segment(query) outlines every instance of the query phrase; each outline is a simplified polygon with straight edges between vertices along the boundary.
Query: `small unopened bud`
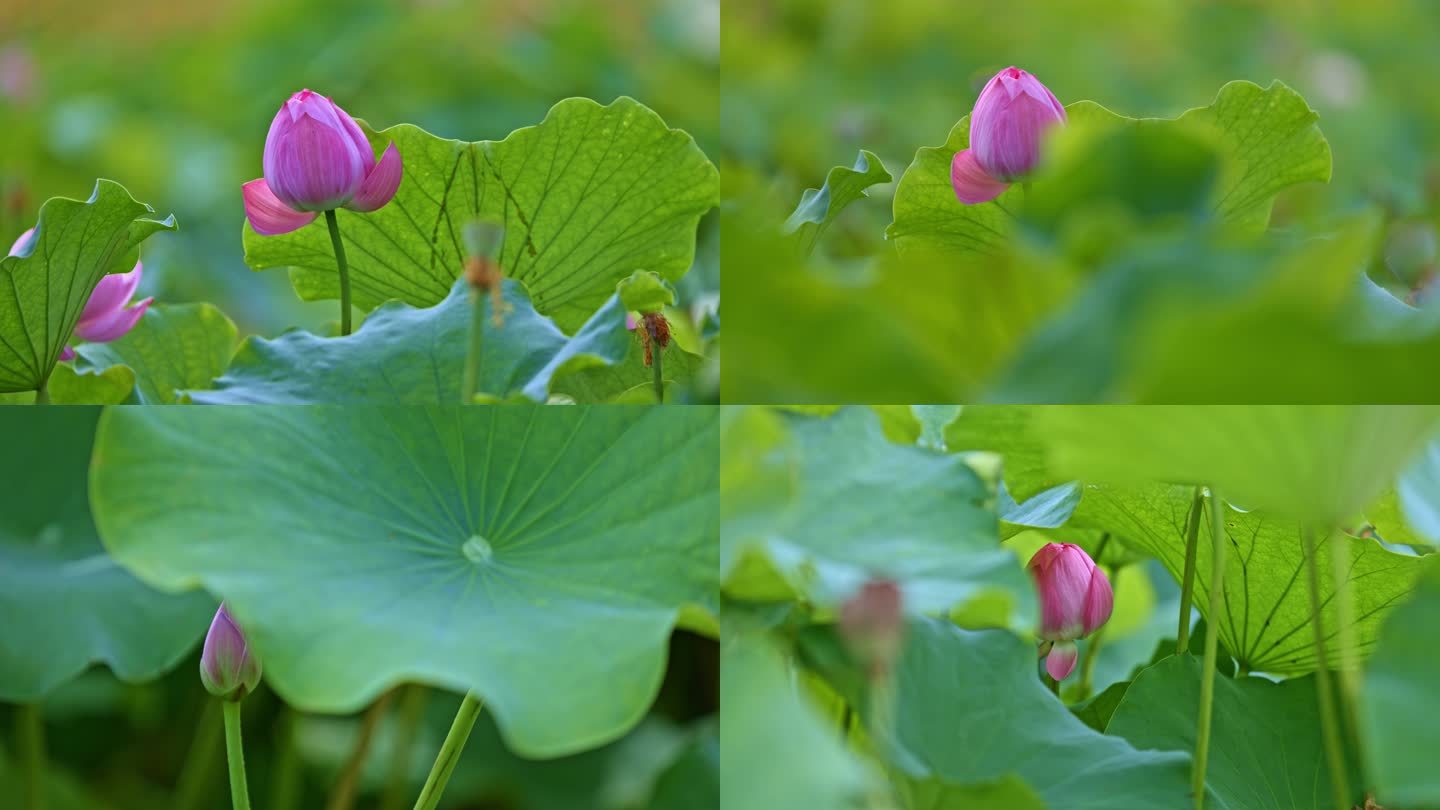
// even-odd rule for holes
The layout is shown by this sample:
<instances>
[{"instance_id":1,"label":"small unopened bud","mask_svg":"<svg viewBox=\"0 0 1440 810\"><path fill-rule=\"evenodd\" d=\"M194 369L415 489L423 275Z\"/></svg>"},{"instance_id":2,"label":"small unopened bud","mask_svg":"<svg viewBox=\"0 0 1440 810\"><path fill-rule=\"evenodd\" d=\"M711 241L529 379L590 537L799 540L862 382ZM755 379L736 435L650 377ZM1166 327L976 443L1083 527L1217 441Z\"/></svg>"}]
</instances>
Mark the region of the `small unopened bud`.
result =
<instances>
[{"instance_id":1,"label":"small unopened bud","mask_svg":"<svg viewBox=\"0 0 1440 810\"><path fill-rule=\"evenodd\" d=\"M237 701L254 691L260 682L262 670L259 658L249 647L245 636L223 602L217 611L205 640L200 665L201 678L207 690L212 694L223 699Z\"/></svg>"},{"instance_id":2,"label":"small unopened bud","mask_svg":"<svg viewBox=\"0 0 1440 810\"><path fill-rule=\"evenodd\" d=\"M846 602L841 609L839 627L841 635L852 655L865 666L870 679L879 679L888 674L900 651L904 629L902 595L897 584L893 581L876 579L867 582L859 593Z\"/></svg>"}]
</instances>

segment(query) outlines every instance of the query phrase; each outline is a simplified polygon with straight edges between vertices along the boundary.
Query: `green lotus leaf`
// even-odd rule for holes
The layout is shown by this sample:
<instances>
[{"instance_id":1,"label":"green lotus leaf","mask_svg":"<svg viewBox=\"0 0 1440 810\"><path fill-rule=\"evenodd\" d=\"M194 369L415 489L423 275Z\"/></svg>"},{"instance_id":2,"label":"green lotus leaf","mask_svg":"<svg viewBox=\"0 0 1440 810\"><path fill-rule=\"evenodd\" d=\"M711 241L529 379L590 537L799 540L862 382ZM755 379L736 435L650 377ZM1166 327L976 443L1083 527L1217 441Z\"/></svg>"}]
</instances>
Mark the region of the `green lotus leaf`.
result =
<instances>
[{"instance_id":1,"label":"green lotus leaf","mask_svg":"<svg viewBox=\"0 0 1440 810\"><path fill-rule=\"evenodd\" d=\"M94 664L105 664L124 682L151 680L176 665L202 637L215 611L215 602L202 592L174 596L150 588L109 557L96 534L87 497L87 474L99 408L0 409L0 433L12 461L0 476L0 614L15 620L0 622L0 700L19 702L38 701Z\"/></svg>"},{"instance_id":2,"label":"green lotus leaf","mask_svg":"<svg viewBox=\"0 0 1440 810\"><path fill-rule=\"evenodd\" d=\"M1209 616L1210 570L1210 543L1197 543L1194 602L1206 619L1216 623L1222 643L1246 669L1295 676L1315 671L1316 664L1304 537L1299 521L1257 511L1243 512L1227 507L1224 527L1231 544L1226 559L1223 611L1219 617ZM1193 494L1193 487L1154 485L1133 490L1087 484L1071 523L1110 532L1129 546L1157 557L1177 580L1182 576L1185 556L1185 530ZM1391 552L1373 539L1345 537L1348 577L1354 597L1356 622L1353 631L1357 654L1369 653L1387 613L1414 589L1423 558ZM1321 573L1321 620L1326 634L1325 653L1329 662L1344 660L1336 634L1337 618L1329 543L1321 543L1317 561ZM1200 538L1210 538L1208 508L1201 516Z\"/></svg>"},{"instance_id":3,"label":"green lotus leaf","mask_svg":"<svg viewBox=\"0 0 1440 810\"><path fill-rule=\"evenodd\" d=\"M566 369L566 373L552 380L550 390L552 394L568 396L580 403L610 403L653 404L655 397L653 390L653 369L644 365L644 351L638 337L633 337L619 361L609 364L596 364L577 369ZM675 402L689 390L706 363L704 358L673 343L663 352L662 365L667 403Z\"/></svg>"},{"instance_id":4,"label":"green lotus leaf","mask_svg":"<svg viewBox=\"0 0 1440 810\"><path fill-rule=\"evenodd\" d=\"M1187 752L1142 750L1119 738L1099 734L1075 717L1037 678L1035 646L1003 630L966 631L944 620L916 619L907 624L906 640L893 676L893 733L877 732L875 723L881 722L865 680L830 628L813 627L801 634L802 657L855 707L873 739L888 739L886 757L914 779L934 778L959 786L987 786L1012 778L1020 779L1050 807L1072 810L1111 810L1122 807L1187 810L1194 807L1189 791L1190 756Z\"/></svg>"},{"instance_id":5,"label":"green lotus leaf","mask_svg":"<svg viewBox=\"0 0 1440 810\"><path fill-rule=\"evenodd\" d=\"M137 381L134 372L126 367L112 367L101 372L93 371L77 371L71 364L57 364L51 375L48 385L50 401L55 404L86 405L98 405L121 404L131 399ZM19 391L8 393L0 393L0 404L27 405L33 404L36 398L36 391Z\"/></svg>"},{"instance_id":6,"label":"green lotus leaf","mask_svg":"<svg viewBox=\"0 0 1440 810\"><path fill-rule=\"evenodd\" d=\"M868 196L867 188L894 180L883 163L873 152L861 149L852 167L836 166L830 170L822 187L818 189L806 189L802 194L801 201L785 223L785 230L790 233L801 233L808 245L814 245L827 229L850 204Z\"/></svg>"},{"instance_id":7,"label":"green lotus leaf","mask_svg":"<svg viewBox=\"0 0 1440 810\"><path fill-rule=\"evenodd\" d=\"M798 599L823 608L835 608L872 578L889 578L901 584L908 608L919 612L963 610L969 605L999 604L992 620L1027 628L1034 620L1034 589L1012 553L1001 547L995 506L996 458L988 454L947 454L888 441L873 410L849 407L826 419L788 416L782 441L792 444L795 482L792 496L767 498L739 481L721 496L726 517L721 536L722 581L730 597L762 601ZM753 454L776 445L772 428L764 428L765 439L757 442L742 429L728 432L722 454L722 481L735 478L723 469L737 463L771 481L764 464L755 464ZM725 502L745 492L742 506Z\"/></svg>"},{"instance_id":8,"label":"green lotus leaf","mask_svg":"<svg viewBox=\"0 0 1440 810\"><path fill-rule=\"evenodd\" d=\"M637 270L649 270L673 282L692 267L698 219L718 202L718 173L686 132L668 128L657 114L634 100L623 96L607 106L580 97L559 101L539 125L520 129L500 141L466 142L439 138L407 123L368 135L377 152L393 141L404 160L404 177L395 198L381 210L367 214L338 211L339 227L345 242L355 304L366 311L394 298L417 307L430 307L446 299L467 255L461 240L465 225L479 218L504 222L505 238L498 260L506 276L524 283L536 309L568 332L580 327L614 292L616 283ZM295 289L306 300L338 298L339 291L334 252L326 227L320 220L293 233L274 237L259 236L247 224L244 234L246 262L253 268L291 267Z\"/></svg>"},{"instance_id":9,"label":"green lotus leaf","mask_svg":"<svg viewBox=\"0 0 1440 810\"><path fill-rule=\"evenodd\" d=\"M874 781L874 776L864 762L845 748L834 729L823 721L820 712L793 684L794 670L777 649L759 635L725 633L722 643L721 676L721 778L720 807L724 810L754 810L758 808L837 808L855 805Z\"/></svg>"},{"instance_id":10,"label":"green lotus leaf","mask_svg":"<svg viewBox=\"0 0 1440 810\"><path fill-rule=\"evenodd\" d=\"M675 303L675 294L658 274L648 271L637 271L618 283L617 290L621 301L627 311L640 312L658 312Z\"/></svg>"},{"instance_id":11,"label":"green lotus leaf","mask_svg":"<svg viewBox=\"0 0 1440 810\"><path fill-rule=\"evenodd\" d=\"M310 403L385 404L445 404L459 402L473 316L470 288L462 281L456 281L448 298L433 308L419 309L394 301L373 312L353 335L342 337L322 337L296 329L273 339L250 337L242 345L227 370L205 390L187 391L189 398L200 404L281 404ZM577 370L615 365L626 359L632 340L619 299L613 296L570 338L532 307L519 283L507 279L503 285L504 314L497 326L489 297L482 300L484 330L478 391L501 400L546 401L554 381Z\"/></svg>"},{"instance_id":12,"label":"green lotus leaf","mask_svg":"<svg viewBox=\"0 0 1440 810\"><path fill-rule=\"evenodd\" d=\"M902 780L897 787L906 810L1047 810L1047 804L1020 778L1011 775L992 783L973 785L955 785L935 778Z\"/></svg>"},{"instance_id":13,"label":"green lotus leaf","mask_svg":"<svg viewBox=\"0 0 1440 810\"><path fill-rule=\"evenodd\" d=\"M1324 750L1314 680L1312 676L1278 682L1256 677L1215 677L1210 744L1205 781L1216 798L1214 807L1253 810L1303 810L1331 806L1331 785ZM1142 749L1195 750L1202 661L1189 654L1168 657L1142 671L1131 683L1109 721L1106 732ZM1348 782L1357 792L1346 803L1363 804L1358 773L1351 771Z\"/></svg>"},{"instance_id":14,"label":"green lotus leaf","mask_svg":"<svg viewBox=\"0 0 1440 810\"><path fill-rule=\"evenodd\" d=\"M1380 631L1378 642L1365 670L1358 710L1365 748L1367 772L1374 781L1377 797L1387 804L1416 807L1440 805L1440 771L1435 766L1433 753L1440 744L1440 728L1433 722L1440 705L1435 686L1440 680L1440 657L1435 656L1434 641L1440 619L1440 556L1425 556L1425 571L1411 600L1392 611Z\"/></svg>"},{"instance_id":15,"label":"green lotus leaf","mask_svg":"<svg viewBox=\"0 0 1440 810\"><path fill-rule=\"evenodd\" d=\"M1318 523L1323 528L1339 526L1363 511L1412 462L1440 425L1440 410L1432 406L1256 406L1150 406L1049 408L1038 411L1036 430L1051 444L1051 466L1066 477L1120 483L1155 481L1215 486L1228 501L1250 508Z\"/></svg>"},{"instance_id":16,"label":"green lotus leaf","mask_svg":"<svg viewBox=\"0 0 1440 810\"><path fill-rule=\"evenodd\" d=\"M477 693L496 718L509 746L524 757L551 757L583 750L618 737L640 720L660 687L669 636L678 621L698 626L717 613L716 408L590 408L532 407L367 408L311 406L286 408L114 409L102 420L91 479L98 527L114 557L147 582L173 591L202 586L226 599L264 661L266 683L301 711L353 712L402 680Z\"/></svg>"},{"instance_id":17,"label":"green lotus leaf","mask_svg":"<svg viewBox=\"0 0 1440 810\"><path fill-rule=\"evenodd\" d=\"M205 303L152 306L133 330L111 343L85 343L77 347L79 369L107 370L126 367L134 370L137 380L135 399L139 404L172 404L186 398L185 392L208 389L214 379L224 372L234 353L237 341L237 327L219 308Z\"/></svg>"},{"instance_id":18,"label":"green lotus leaf","mask_svg":"<svg viewBox=\"0 0 1440 810\"><path fill-rule=\"evenodd\" d=\"M41 207L36 232L21 255L0 257L0 288L9 287L8 293L0 295L0 392L35 390L49 378L94 288L107 273L132 269L139 244L158 230L175 230L174 218L153 219L154 209L133 199L123 187L109 180L98 180L90 198L84 202L63 198L51 198Z\"/></svg>"}]
</instances>

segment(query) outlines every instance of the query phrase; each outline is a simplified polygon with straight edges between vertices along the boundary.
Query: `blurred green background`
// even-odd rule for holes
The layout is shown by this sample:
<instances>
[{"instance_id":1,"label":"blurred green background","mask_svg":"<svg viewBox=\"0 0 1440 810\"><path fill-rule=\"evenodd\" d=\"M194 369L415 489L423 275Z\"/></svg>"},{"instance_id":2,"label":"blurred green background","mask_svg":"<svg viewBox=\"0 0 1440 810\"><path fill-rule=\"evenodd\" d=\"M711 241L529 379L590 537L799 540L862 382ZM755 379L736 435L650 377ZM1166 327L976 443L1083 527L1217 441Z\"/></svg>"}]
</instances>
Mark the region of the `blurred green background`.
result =
<instances>
[{"instance_id":1,"label":"blurred green background","mask_svg":"<svg viewBox=\"0 0 1440 810\"><path fill-rule=\"evenodd\" d=\"M552 104L568 96L588 96L607 103L618 95L630 95L656 110L670 126L687 130L712 157L719 142L718 93L720 0L632 0L614 5L574 0L212 0L200 4L173 0L22 2L0 3L0 235L6 246L33 221L40 204L50 196L87 197L97 177L113 178L160 212L176 214L181 231L146 243L142 292L164 302L207 300L220 306L247 333L273 335L293 325L319 331L333 317L333 303L304 304L292 293L285 273L254 273L243 264L241 184L258 176L264 138L274 113L288 95L306 86L331 96L351 114L380 127L409 121L441 136L471 140L503 138L514 129L538 123ZM696 271L686 276L680 292L688 302L718 292L717 241L708 222L702 231Z\"/></svg>"},{"instance_id":2,"label":"blurred green background","mask_svg":"<svg viewBox=\"0 0 1440 810\"><path fill-rule=\"evenodd\" d=\"M1273 223L1281 226L1309 205L1337 209L1374 201L1400 216L1428 215L1440 178L1440 95L1425 78L1440 73L1440 4L1427 0L1113 0L1104 4L1077 0L1008 0L1002 3L955 3L936 0L726 0L723 6L722 175L729 196L764 188L788 214L805 188L819 185L830 166L851 164L860 148L871 149L897 178L920 147L940 145L955 122L968 113L981 87L996 71L1013 63L1033 73L1066 103L1089 98L1125 116L1173 117L1187 109L1208 105L1224 82L1244 78L1264 86L1277 78L1299 91L1316 111L1335 156L1332 186L1305 188L1281 198ZM855 205L829 237L842 247L848 237L855 251L872 251L890 217L887 186L871 191L877 201Z\"/></svg>"}]
</instances>

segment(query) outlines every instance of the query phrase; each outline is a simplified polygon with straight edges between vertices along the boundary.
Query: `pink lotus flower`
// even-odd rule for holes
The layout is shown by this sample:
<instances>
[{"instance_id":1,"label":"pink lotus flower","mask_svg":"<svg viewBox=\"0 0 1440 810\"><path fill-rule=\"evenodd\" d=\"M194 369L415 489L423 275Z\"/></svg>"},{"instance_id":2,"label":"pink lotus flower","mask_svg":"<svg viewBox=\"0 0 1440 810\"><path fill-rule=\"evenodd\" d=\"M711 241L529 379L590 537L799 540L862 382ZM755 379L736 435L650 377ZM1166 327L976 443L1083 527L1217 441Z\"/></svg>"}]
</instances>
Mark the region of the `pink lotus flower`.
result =
<instances>
[{"instance_id":1,"label":"pink lotus flower","mask_svg":"<svg viewBox=\"0 0 1440 810\"><path fill-rule=\"evenodd\" d=\"M200 665L200 675L207 690L215 696L230 700L239 700L254 691L261 678L262 670L259 658L250 650L245 636L228 612L226 605L222 603L216 613L204 643Z\"/></svg>"},{"instance_id":2,"label":"pink lotus flower","mask_svg":"<svg viewBox=\"0 0 1440 810\"><path fill-rule=\"evenodd\" d=\"M128 306L142 278L143 266L139 261L128 273L106 275L98 283L84 307L73 333L74 337L90 342L101 343L113 341L123 336L133 329L147 310L153 299L148 297L132 305ZM10 255L18 255L36 231L32 228L23 233L10 249ZM67 345L62 351L60 361L74 360L75 352Z\"/></svg>"},{"instance_id":3,"label":"pink lotus flower","mask_svg":"<svg viewBox=\"0 0 1440 810\"><path fill-rule=\"evenodd\" d=\"M876 579L866 582L857 594L842 605L839 620L840 634L853 655L864 664L871 680L885 677L900 653L904 630L903 596L897 583L889 580Z\"/></svg>"},{"instance_id":4,"label":"pink lotus flower","mask_svg":"<svg viewBox=\"0 0 1440 810\"><path fill-rule=\"evenodd\" d=\"M1042 612L1042 622L1038 637L1050 643L1046 661L1047 672L1058 681L1067 677L1073 670L1079 652L1074 640L1089 635L1108 621L1113 608L1113 594L1110 583L1103 572L1080 546L1066 543L1060 544L1051 543L1038 550L1028 563L1027 568L1038 589Z\"/></svg>"},{"instance_id":5,"label":"pink lotus flower","mask_svg":"<svg viewBox=\"0 0 1440 810\"><path fill-rule=\"evenodd\" d=\"M952 160L951 173L952 186L961 202L968 205L988 202L1005 191L1009 183L1030 173L1039 162L1041 140L1048 129L1067 120L1064 107L1053 94L1031 74L1012 66L1003 70L989 81L979 96L970 118L970 148L957 153Z\"/></svg>"},{"instance_id":6,"label":"pink lotus flower","mask_svg":"<svg viewBox=\"0 0 1440 810\"><path fill-rule=\"evenodd\" d=\"M395 143L391 143L377 162L368 140L354 119L328 98L306 89L288 99L273 119L263 150L263 177L244 184L242 190L247 218L256 232L265 236L289 233L312 222L319 212L343 208L359 212L372 212L385 206L394 196L402 179L402 160Z\"/></svg>"}]
</instances>

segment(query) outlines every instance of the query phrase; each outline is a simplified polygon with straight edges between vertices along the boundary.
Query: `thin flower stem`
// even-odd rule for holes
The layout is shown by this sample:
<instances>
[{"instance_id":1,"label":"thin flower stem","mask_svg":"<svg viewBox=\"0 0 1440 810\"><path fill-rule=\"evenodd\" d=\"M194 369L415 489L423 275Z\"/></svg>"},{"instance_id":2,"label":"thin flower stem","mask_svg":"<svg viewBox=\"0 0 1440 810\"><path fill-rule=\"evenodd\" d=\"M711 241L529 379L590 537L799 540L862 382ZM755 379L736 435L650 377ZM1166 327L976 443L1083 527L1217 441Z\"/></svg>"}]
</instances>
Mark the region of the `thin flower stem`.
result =
<instances>
[{"instance_id":1,"label":"thin flower stem","mask_svg":"<svg viewBox=\"0 0 1440 810\"><path fill-rule=\"evenodd\" d=\"M1192 776L1192 789L1196 810L1202 810L1206 793L1206 774L1214 692L1214 681L1218 651L1219 622L1214 619L1219 616L1223 603L1225 557L1227 545L1221 497L1212 486L1210 493L1210 516L1212 543L1212 568L1209 586L1210 594L1208 618L1201 677L1200 708Z\"/></svg>"},{"instance_id":2,"label":"thin flower stem","mask_svg":"<svg viewBox=\"0 0 1440 810\"><path fill-rule=\"evenodd\" d=\"M17 730L23 763L26 803L26 810L42 810L46 805L45 793L46 769L45 738L42 712L39 704L26 704L19 707L17 717Z\"/></svg>"},{"instance_id":3,"label":"thin flower stem","mask_svg":"<svg viewBox=\"0 0 1440 810\"><path fill-rule=\"evenodd\" d=\"M337 216L335 210L327 210L325 214L338 268L340 288L341 325L340 329L342 337L351 334L352 329L351 296L350 278L348 271L348 264L338 225Z\"/></svg>"},{"instance_id":4,"label":"thin flower stem","mask_svg":"<svg viewBox=\"0 0 1440 810\"><path fill-rule=\"evenodd\" d=\"M1331 530L1329 534L1331 560L1337 610L1337 641L1340 648L1341 660L1337 662L1340 685L1340 709L1348 738L1363 763L1364 757L1357 712L1360 687L1360 677L1354 632L1355 615L1353 586L1349 579L1348 542L1343 532Z\"/></svg>"},{"instance_id":5,"label":"thin flower stem","mask_svg":"<svg viewBox=\"0 0 1440 810\"><path fill-rule=\"evenodd\" d=\"M1334 706L1331 682L1324 645L1325 637L1322 620L1321 585L1318 560L1319 539L1313 529L1307 526L1304 530L1305 550L1309 583L1309 590L1317 667L1315 674L1317 698L1319 705L1322 734L1326 752L1334 803L1336 810L1345 810L1351 806L1348 799L1350 794L1341 737Z\"/></svg>"},{"instance_id":6,"label":"thin flower stem","mask_svg":"<svg viewBox=\"0 0 1440 810\"><path fill-rule=\"evenodd\" d=\"M1188 649L1189 641L1199 527L1201 515L1205 507L1201 486L1195 486L1186 528L1186 552L1181 585L1182 587L1179 610L1176 654L1182 654Z\"/></svg>"},{"instance_id":7,"label":"thin flower stem","mask_svg":"<svg viewBox=\"0 0 1440 810\"><path fill-rule=\"evenodd\" d=\"M378 723L383 718L394 693L392 689L383 695L367 710L362 720L360 731L349 758L340 775L328 806L328 810L350 810L354 804L356 785Z\"/></svg>"},{"instance_id":8,"label":"thin flower stem","mask_svg":"<svg viewBox=\"0 0 1440 810\"><path fill-rule=\"evenodd\" d=\"M465 744L482 708L482 701L472 692L466 694L458 710L449 732L437 756L427 780L413 810L434 810L438 805L449 778L457 765Z\"/></svg>"},{"instance_id":9,"label":"thin flower stem","mask_svg":"<svg viewBox=\"0 0 1440 810\"><path fill-rule=\"evenodd\" d=\"M409 776L413 759L412 752L429 694L428 689L420 684L412 684L406 688L399 710L398 728L394 740L384 796L381 805L382 810L399 810L403 808L410 783Z\"/></svg>"},{"instance_id":10,"label":"thin flower stem","mask_svg":"<svg viewBox=\"0 0 1440 810\"><path fill-rule=\"evenodd\" d=\"M220 726L220 708L217 701L207 699L193 736L189 750L182 768L176 791L175 810L194 810L200 806L213 776L215 757L222 738Z\"/></svg>"},{"instance_id":11,"label":"thin flower stem","mask_svg":"<svg viewBox=\"0 0 1440 810\"><path fill-rule=\"evenodd\" d=\"M664 403L664 381L662 367L663 349L657 343L654 348L652 359L653 385L656 397L658 403Z\"/></svg>"},{"instance_id":12,"label":"thin flower stem","mask_svg":"<svg viewBox=\"0 0 1440 810\"><path fill-rule=\"evenodd\" d=\"M1077 690L1078 700L1083 700L1091 697L1092 689L1093 671L1096 665L1098 654L1103 642L1104 634L1104 627L1102 626L1091 635L1087 646L1085 659L1081 665L1081 675Z\"/></svg>"},{"instance_id":13,"label":"thin flower stem","mask_svg":"<svg viewBox=\"0 0 1440 810\"><path fill-rule=\"evenodd\" d=\"M297 714L293 708L286 707L279 725L276 758L278 762L272 766L271 788L268 806L269 810L293 810L299 803L302 791L302 765L297 749L296 736Z\"/></svg>"},{"instance_id":14,"label":"thin flower stem","mask_svg":"<svg viewBox=\"0 0 1440 810\"><path fill-rule=\"evenodd\" d=\"M484 301L486 296L482 290L472 286L470 293L472 309L472 318L469 344L463 378L461 400L463 405L473 404L478 390L481 361L484 324Z\"/></svg>"},{"instance_id":15,"label":"thin flower stem","mask_svg":"<svg viewBox=\"0 0 1440 810\"><path fill-rule=\"evenodd\" d=\"M228 765L229 769L233 810L251 810L246 779L241 732L241 705L239 701L222 701L223 705Z\"/></svg>"}]
</instances>

